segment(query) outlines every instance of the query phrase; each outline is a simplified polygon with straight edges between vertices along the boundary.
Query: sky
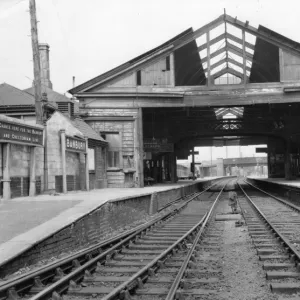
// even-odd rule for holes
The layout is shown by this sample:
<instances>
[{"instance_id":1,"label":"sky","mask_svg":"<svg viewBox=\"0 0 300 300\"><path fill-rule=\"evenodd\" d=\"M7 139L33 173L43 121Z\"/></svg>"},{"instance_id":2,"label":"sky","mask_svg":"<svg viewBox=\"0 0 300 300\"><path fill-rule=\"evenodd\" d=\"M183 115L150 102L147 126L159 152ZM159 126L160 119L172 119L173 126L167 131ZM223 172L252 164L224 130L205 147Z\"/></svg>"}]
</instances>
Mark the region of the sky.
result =
<instances>
[{"instance_id":1,"label":"sky","mask_svg":"<svg viewBox=\"0 0 300 300\"><path fill-rule=\"evenodd\" d=\"M190 27L196 29L208 23L223 14L225 7L226 13L244 22L248 20L249 24L256 27L260 24L294 40L300 42L300 20L299 16L300 6L299 0L288 0L284 1L274 0L212 0L208 1L194 0L58 0L36 0L37 10L39 42L50 44L50 75L54 90L64 93L72 87L72 76L76 76L76 86L113 68L155 47ZM21 89L31 86L33 78L33 68L30 29L29 0L0 0L0 83L5 82Z\"/></svg>"}]
</instances>

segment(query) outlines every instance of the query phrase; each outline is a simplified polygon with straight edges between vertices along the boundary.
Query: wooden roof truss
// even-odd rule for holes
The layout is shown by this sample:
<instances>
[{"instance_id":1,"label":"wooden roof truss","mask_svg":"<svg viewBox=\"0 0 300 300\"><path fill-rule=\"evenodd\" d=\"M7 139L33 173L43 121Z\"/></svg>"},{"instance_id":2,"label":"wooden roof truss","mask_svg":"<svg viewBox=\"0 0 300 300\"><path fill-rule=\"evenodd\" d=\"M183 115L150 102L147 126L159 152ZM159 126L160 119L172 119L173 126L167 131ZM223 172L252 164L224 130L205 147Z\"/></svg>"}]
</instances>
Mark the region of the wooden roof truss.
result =
<instances>
[{"instance_id":1,"label":"wooden roof truss","mask_svg":"<svg viewBox=\"0 0 300 300\"><path fill-rule=\"evenodd\" d=\"M209 23L194 31L188 32L173 40L126 63L111 71L94 78L70 90L71 94L86 92L92 88L107 83L107 82L125 74L141 69L169 55L178 49L201 37L206 37L206 42L198 46L198 52L206 51L207 55L201 59L207 79L207 86L213 85L213 80L223 75L225 71L219 72L222 68L235 76L242 77L242 83L247 83L254 55L252 54L255 49L253 43L246 39L246 33L255 38L259 38L288 52L294 55L300 56L300 45L297 43L269 30L260 30L250 26L248 21L242 22L224 13L216 19ZM225 25L225 31L217 36L212 38L210 36L213 30L221 25ZM233 28L238 29L241 34L241 37L231 33L227 29L228 24ZM211 51L217 43L223 42L225 43L224 47ZM222 55L226 56L219 59L217 62L213 60Z\"/></svg>"},{"instance_id":2,"label":"wooden roof truss","mask_svg":"<svg viewBox=\"0 0 300 300\"><path fill-rule=\"evenodd\" d=\"M215 113L217 119L220 119L229 114L236 116L236 118L242 118L243 116L244 111L244 107L226 107L224 108L220 108L214 109Z\"/></svg>"},{"instance_id":3,"label":"wooden roof truss","mask_svg":"<svg viewBox=\"0 0 300 300\"><path fill-rule=\"evenodd\" d=\"M201 44L198 48L199 52L206 50L207 55L201 59L208 81L208 85L213 84L212 81L226 74L230 74L241 79L241 83L247 83L249 79L248 76L251 70L249 63L251 66L253 59L253 54L249 51L254 51L255 46L246 40L245 30L242 30L242 39L228 32L224 14L225 32L210 40L210 33L206 31L206 43ZM211 52L213 46L221 42L223 47L217 49ZM221 56L223 57L214 63L210 60ZM235 58L236 57L240 58L240 61Z\"/></svg>"}]
</instances>

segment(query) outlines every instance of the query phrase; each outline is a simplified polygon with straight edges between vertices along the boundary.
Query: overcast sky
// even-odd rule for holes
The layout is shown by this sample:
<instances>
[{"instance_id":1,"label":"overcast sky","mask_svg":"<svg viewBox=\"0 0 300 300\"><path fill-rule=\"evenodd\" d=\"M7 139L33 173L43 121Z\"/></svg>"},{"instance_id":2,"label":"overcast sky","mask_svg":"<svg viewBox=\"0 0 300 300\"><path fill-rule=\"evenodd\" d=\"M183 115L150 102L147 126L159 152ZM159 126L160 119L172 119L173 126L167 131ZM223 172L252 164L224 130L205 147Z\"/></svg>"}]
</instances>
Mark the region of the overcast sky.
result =
<instances>
[{"instance_id":1,"label":"overcast sky","mask_svg":"<svg viewBox=\"0 0 300 300\"><path fill-rule=\"evenodd\" d=\"M198 0L116 0L36 0L39 35L39 41L50 44L50 60L51 80L56 91L63 93L72 87L72 76L76 76L76 85L86 81L162 43L181 32L190 27L196 29L213 20L223 13L225 7L228 14L243 21L248 20L252 26L263 25L300 43L300 33L299 0L212 0L208 1ZM26 88L32 84L33 75L32 54L30 31L29 0L0 0L0 83L5 82L22 89Z\"/></svg>"}]
</instances>

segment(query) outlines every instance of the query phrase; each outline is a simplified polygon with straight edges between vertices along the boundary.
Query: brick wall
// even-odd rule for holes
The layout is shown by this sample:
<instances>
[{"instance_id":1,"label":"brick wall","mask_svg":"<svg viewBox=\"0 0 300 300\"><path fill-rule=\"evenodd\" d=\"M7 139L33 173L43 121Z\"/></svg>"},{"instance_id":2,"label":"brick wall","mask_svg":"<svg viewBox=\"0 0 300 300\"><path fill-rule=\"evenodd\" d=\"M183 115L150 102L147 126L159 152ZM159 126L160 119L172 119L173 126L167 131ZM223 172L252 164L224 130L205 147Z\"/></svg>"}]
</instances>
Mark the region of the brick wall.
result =
<instances>
[{"instance_id":1,"label":"brick wall","mask_svg":"<svg viewBox=\"0 0 300 300\"><path fill-rule=\"evenodd\" d=\"M31 147L23 145L15 144L11 144L10 158L10 162L11 166L10 169L11 183L10 182L11 189L11 197L13 198L27 196L29 195L30 158L30 149ZM41 194L44 167L43 163L44 159L43 154L43 148L39 147L36 147L36 183L36 193ZM2 149L1 151L1 158L2 156ZM2 165L2 159L0 159L1 163ZM1 176L2 174L2 167L1 169Z\"/></svg>"},{"instance_id":2,"label":"brick wall","mask_svg":"<svg viewBox=\"0 0 300 300\"><path fill-rule=\"evenodd\" d=\"M108 170L107 173L107 180L108 188L111 188L124 187L124 176L125 178L124 172L120 171L112 171Z\"/></svg>"},{"instance_id":3,"label":"brick wall","mask_svg":"<svg viewBox=\"0 0 300 300\"><path fill-rule=\"evenodd\" d=\"M14 260L0 267L0 277L10 274L21 268L35 263L41 260L49 258L60 254L65 251L83 248L102 240L108 237L113 231L118 230L136 221L145 219L148 214L150 197L152 196L148 195L141 197L133 198L125 200L112 202L107 203L98 209L64 229L58 232L27 251Z\"/></svg>"},{"instance_id":4,"label":"brick wall","mask_svg":"<svg viewBox=\"0 0 300 300\"><path fill-rule=\"evenodd\" d=\"M30 156L30 147L28 146L21 145L15 144L11 144L10 161L10 176L13 177L20 177L24 176L27 177L29 176Z\"/></svg>"}]
</instances>

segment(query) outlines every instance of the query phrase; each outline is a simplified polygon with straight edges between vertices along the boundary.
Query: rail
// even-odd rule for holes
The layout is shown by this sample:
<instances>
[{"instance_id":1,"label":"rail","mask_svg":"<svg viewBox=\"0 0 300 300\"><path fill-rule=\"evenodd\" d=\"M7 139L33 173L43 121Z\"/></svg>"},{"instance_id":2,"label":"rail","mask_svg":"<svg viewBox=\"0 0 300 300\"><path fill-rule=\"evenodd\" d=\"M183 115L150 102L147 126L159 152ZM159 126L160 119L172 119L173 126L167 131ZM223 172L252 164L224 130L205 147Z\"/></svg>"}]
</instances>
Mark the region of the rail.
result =
<instances>
[{"instance_id":1,"label":"rail","mask_svg":"<svg viewBox=\"0 0 300 300\"><path fill-rule=\"evenodd\" d=\"M175 299L176 293L178 289L182 279L188 266L188 264L192 257L193 253L194 252L198 242L200 239L202 235L206 225L211 216L213 210L215 206L219 199L219 198L223 191L227 183L226 183L221 190L217 197L206 216L204 221L188 253L173 283L167 296L165 300L171 300ZM179 298L181 297L178 294Z\"/></svg>"},{"instance_id":2,"label":"rail","mask_svg":"<svg viewBox=\"0 0 300 300\"><path fill-rule=\"evenodd\" d=\"M292 252L291 258L292 258L295 260L297 260L299 266L300 259L300 255L298 251L292 245L282 234L280 234L273 224L267 218L261 210L255 205L251 199L244 190L238 182L237 181L238 185L244 194L245 196L255 209L261 217L268 225L274 233L281 241L282 246L286 246L285 248L289 249L287 250L291 252Z\"/></svg>"},{"instance_id":3,"label":"rail","mask_svg":"<svg viewBox=\"0 0 300 300\"><path fill-rule=\"evenodd\" d=\"M0 299L2 300L8 297L13 299L17 297L19 293L34 287L40 288L42 290L30 299L44 299L53 298L57 299L59 295L68 289L70 279L76 282L85 275L87 269L89 273L97 267L97 262L105 260L105 256L110 256L116 253L118 248L127 243L128 244L132 239L153 227L163 220L167 219L182 209L191 201L205 192L218 183L217 181L215 183L190 198L174 210L163 215L151 221L144 225L140 226L107 241L98 244L90 248L75 254L69 257L30 273L7 282L4 285L0 286ZM55 282L47 287L43 286L42 282L44 282L56 276L59 280ZM68 274L63 273L75 267L75 270ZM103 247L108 247L110 248L103 252ZM115 244L111 248L111 244Z\"/></svg>"}]
</instances>

